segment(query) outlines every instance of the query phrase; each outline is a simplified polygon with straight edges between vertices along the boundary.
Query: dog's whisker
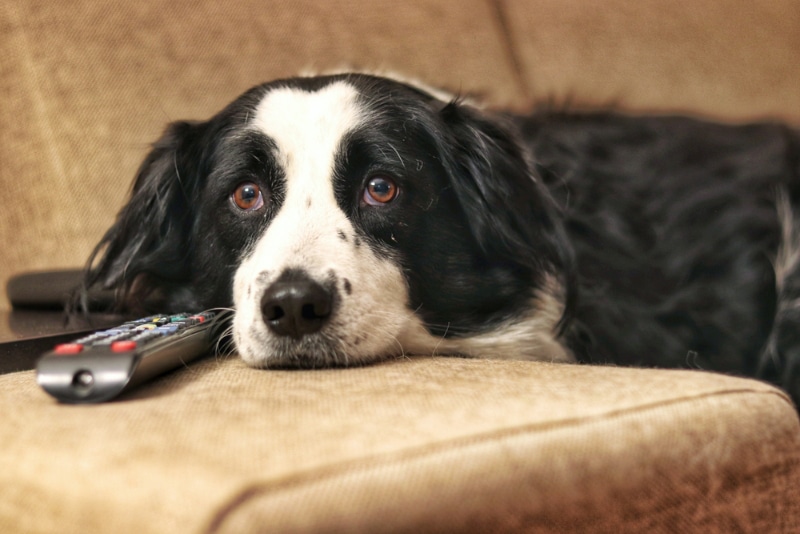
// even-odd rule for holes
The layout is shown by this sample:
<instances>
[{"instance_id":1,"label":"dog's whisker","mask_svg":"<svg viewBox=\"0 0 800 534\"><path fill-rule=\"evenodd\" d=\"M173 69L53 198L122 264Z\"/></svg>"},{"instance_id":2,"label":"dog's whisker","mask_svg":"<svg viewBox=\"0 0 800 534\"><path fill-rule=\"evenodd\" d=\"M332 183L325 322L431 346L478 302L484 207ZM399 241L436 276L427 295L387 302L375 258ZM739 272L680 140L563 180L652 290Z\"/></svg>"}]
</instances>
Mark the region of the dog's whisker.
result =
<instances>
[{"instance_id":1,"label":"dog's whisker","mask_svg":"<svg viewBox=\"0 0 800 534\"><path fill-rule=\"evenodd\" d=\"M450 327L450 323L448 323L443 333L440 337L439 340L435 346L432 351L432 355L436 355L438 349L447 336Z\"/></svg>"}]
</instances>

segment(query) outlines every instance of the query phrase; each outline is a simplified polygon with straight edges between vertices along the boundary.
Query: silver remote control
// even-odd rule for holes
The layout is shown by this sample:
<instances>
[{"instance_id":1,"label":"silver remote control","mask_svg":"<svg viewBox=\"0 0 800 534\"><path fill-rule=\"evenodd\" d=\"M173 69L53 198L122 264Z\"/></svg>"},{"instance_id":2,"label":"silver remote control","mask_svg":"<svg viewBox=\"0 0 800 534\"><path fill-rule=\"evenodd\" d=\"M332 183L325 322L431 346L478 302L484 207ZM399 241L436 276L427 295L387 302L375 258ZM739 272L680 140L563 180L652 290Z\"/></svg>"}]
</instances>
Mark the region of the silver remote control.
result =
<instances>
[{"instance_id":1,"label":"silver remote control","mask_svg":"<svg viewBox=\"0 0 800 534\"><path fill-rule=\"evenodd\" d=\"M126 391L154 377L206 355L229 323L231 311L206 311L198 314L175 314L155 315L124 323L114 328L100 330L71 342L59 344L40 358L37 365L37 381L45 391L60 401L67 403L97 403L111 400Z\"/></svg>"}]
</instances>

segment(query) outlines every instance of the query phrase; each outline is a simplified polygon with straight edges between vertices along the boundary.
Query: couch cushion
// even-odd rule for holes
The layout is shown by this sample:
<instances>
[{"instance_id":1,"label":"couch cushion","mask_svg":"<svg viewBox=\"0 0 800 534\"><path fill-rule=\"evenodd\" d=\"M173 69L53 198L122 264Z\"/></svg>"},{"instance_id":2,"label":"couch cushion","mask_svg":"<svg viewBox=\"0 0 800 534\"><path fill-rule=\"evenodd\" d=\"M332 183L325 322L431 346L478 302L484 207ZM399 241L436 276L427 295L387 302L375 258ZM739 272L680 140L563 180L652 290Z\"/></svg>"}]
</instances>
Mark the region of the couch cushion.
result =
<instances>
[{"instance_id":1,"label":"couch cushion","mask_svg":"<svg viewBox=\"0 0 800 534\"><path fill-rule=\"evenodd\" d=\"M162 378L118 402L94 406L59 405L38 389L31 371L0 376L0 443L0 532L291 532L514 531L561 532L789 531L800 528L800 429L796 412L784 394L759 382L691 371L663 371L508 361L414 357L362 368L306 371L254 371L236 359L210 360Z\"/></svg>"}]
</instances>

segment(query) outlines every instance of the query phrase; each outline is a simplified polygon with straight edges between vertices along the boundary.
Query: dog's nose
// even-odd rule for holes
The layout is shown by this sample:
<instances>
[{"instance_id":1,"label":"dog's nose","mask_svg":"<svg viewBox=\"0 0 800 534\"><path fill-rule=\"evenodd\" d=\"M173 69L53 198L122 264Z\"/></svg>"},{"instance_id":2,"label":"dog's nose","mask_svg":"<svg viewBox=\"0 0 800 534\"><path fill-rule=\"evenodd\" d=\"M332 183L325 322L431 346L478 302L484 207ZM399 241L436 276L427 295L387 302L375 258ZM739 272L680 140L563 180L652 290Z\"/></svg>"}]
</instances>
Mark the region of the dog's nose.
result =
<instances>
[{"instance_id":1,"label":"dog's nose","mask_svg":"<svg viewBox=\"0 0 800 534\"><path fill-rule=\"evenodd\" d=\"M267 288L261 299L261 307L263 319L267 325L275 334L299 339L305 335L319 331L330 315L332 308L332 293L317 283L304 275L279 279Z\"/></svg>"}]
</instances>

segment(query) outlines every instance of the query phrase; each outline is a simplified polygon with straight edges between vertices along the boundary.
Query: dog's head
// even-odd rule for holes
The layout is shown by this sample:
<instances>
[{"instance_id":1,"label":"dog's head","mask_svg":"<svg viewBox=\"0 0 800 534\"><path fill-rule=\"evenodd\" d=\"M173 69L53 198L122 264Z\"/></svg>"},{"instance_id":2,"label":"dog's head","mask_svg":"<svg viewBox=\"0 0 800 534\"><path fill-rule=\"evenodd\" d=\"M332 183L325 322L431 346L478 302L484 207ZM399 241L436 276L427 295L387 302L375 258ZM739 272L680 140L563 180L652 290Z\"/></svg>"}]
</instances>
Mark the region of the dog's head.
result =
<instances>
[{"instance_id":1,"label":"dog's head","mask_svg":"<svg viewBox=\"0 0 800 534\"><path fill-rule=\"evenodd\" d=\"M523 350L528 356L561 359L568 357L554 337L572 295L572 257L553 203L544 187L536 180L524 149L504 121L456 101L445 102L409 85L364 74L281 80L253 88L207 122L172 124L140 168L131 199L98 247L85 284L118 289L121 304L134 307L144 295L157 295L164 310L235 306L234 339L242 357L253 366L320 366L365 362L405 353L457 353L477 355L483 350Z\"/></svg>"}]
</instances>

